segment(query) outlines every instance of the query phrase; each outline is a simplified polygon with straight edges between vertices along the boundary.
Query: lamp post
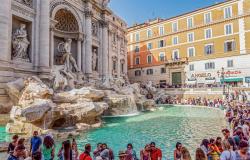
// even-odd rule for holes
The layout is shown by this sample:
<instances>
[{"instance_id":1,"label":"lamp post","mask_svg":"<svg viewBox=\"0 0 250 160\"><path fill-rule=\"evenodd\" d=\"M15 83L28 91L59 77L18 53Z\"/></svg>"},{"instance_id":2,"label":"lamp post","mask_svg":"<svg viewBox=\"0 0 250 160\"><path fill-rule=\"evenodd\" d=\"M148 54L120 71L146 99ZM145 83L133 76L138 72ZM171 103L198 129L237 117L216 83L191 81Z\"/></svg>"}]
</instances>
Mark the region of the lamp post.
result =
<instances>
[{"instance_id":1,"label":"lamp post","mask_svg":"<svg viewBox=\"0 0 250 160\"><path fill-rule=\"evenodd\" d=\"M223 95L225 95L225 78L224 67L222 67L221 77L223 82Z\"/></svg>"}]
</instances>

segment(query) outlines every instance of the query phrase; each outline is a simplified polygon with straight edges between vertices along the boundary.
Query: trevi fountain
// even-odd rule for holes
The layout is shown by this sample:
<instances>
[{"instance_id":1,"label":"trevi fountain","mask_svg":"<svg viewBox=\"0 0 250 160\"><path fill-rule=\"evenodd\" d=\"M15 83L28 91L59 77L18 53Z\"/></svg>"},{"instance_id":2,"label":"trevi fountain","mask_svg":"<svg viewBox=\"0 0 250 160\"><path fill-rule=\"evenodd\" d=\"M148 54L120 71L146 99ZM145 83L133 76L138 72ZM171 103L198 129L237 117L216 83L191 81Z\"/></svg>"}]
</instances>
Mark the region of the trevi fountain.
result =
<instances>
[{"instance_id":1,"label":"trevi fountain","mask_svg":"<svg viewBox=\"0 0 250 160\"><path fill-rule=\"evenodd\" d=\"M134 143L137 149L151 140L155 141L163 148L167 140L167 147L173 148L171 140L180 138L189 146L195 148L194 144L187 141L191 139L198 143L204 134L216 135L219 127L224 126L223 122L208 133L200 132L202 122L203 128L209 128L211 124L221 120L221 112L202 109L191 109L179 107L169 107L153 112L141 114L132 118L107 119L102 117L134 115L140 111L154 110L156 106L154 100L145 98L147 94L155 94L159 96L166 96L164 92L158 94L150 82L142 89L138 83L130 84L127 76L126 33L127 24L111 11L108 6L109 0L4 0L0 6L0 106L0 113L8 113L10 118L6 126L0 126L0 141L9 141L8 134L21 134L29 137L35 129L41 134L51 134L57 139L65 139L70 136L77 137L81 147L88 142L94 145L99 142L108 142L117 154L119 148L130 142ZM207 121L207 116L215 117ZM164 150L164 154L170 154ZM194 133L187 135L190 131Z\"/></svg>"}]
</instances>

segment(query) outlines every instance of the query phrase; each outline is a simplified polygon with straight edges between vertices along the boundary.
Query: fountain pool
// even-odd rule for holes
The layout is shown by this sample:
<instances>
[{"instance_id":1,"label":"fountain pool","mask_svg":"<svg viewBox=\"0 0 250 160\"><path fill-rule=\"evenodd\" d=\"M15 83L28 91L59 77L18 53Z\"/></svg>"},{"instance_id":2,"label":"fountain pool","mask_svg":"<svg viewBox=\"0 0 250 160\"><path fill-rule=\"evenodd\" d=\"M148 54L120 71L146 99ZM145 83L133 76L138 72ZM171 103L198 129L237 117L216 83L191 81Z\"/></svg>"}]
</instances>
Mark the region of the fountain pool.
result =
<instances>
[{"instance_id":1,"label":"fountain pool","mask_svg":"<svg viewBox=\"0 0 250 160\"><path fill-rule=\"evenodd\" d=\"M173 159L173 152L176 142L178 141L182 143L189 149L192 156L193 156L195 151L202 139L222 136L220 130L226 126L226 123L223 116L223 111L218 109L201 107L181 106L173 106L169 105L169 106L160 107L158 111L143 113L139 115L130 117L120 117L104 118L104 126L100 128L82 134L77 139L80 151L82 151L84 144L91 143L94 149L98 142L108 143L106 144L114 150L115 155L117 155L118 151L126 149L126 143L132 143L139 157L139 152L144 146L144 145L153 141L157 143L155 144L163 150L163 159ZM5 133L3 125L0 129L0 141L5 141L9 139L9 135Z\"/></svg>"}]
</instances>

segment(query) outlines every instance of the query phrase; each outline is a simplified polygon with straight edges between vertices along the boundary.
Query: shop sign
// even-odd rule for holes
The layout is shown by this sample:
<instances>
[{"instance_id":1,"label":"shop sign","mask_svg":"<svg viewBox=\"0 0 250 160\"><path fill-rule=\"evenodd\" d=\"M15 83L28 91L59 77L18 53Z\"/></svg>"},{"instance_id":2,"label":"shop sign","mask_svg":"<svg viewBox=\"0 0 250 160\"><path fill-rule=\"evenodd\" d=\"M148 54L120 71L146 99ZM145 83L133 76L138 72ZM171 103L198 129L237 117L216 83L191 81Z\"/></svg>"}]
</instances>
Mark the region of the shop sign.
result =
<instances>
[{"instance_id":1,"label":"shop sign","mask_svg":"<svg viewBox=\"0 0 250 160\"><path fill-rule=\"evenodd\" d=\"M204 78L211 77L211 73L194 73L190 76L193 78Z\"/></svg>"},{"instance_id":2,"label":"shop sign","mask_svg":"<svg viewBox=\"0 0 250 160\"><path fill-rule=\"evenodd\" d=\"M235 77L240 75L241 74L243 73L239 70L234 70L236 71L233 70L231 71L225 71L224 74L225 77ZM222 73L221 71L216 72L218 73L218 77L221 77Z\"/></svg>"}]
</instances>

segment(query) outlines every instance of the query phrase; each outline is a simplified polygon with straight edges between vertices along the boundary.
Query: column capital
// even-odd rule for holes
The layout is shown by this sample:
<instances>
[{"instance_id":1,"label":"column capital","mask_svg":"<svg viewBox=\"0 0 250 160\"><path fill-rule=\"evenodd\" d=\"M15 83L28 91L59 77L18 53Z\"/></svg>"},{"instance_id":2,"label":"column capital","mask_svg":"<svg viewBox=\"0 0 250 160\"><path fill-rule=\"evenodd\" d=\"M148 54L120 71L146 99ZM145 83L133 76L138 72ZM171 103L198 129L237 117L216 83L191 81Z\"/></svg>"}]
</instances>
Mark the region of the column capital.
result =
<instances>
[{"instance_id":1,"label":"column capital","mask_svg":"<svg viewBox=\"0 0 250 160\"><path fill-rule=\"evenodd\" d=\"M100 26L104 28L108 27L109 23L108 21L103 20L99 20L99 22Z\"/></svg>"},{"instance_id":2,"label":"column capital","mask_svg":"<svg viewBox=\"0 0 250 160\"><path fill-rule=\"evenodd\" d=\"M93 16L93 11L90 9L86 9L84 12L86 17L88 17L88 18Z\"/></svg>"}]
</instances>

